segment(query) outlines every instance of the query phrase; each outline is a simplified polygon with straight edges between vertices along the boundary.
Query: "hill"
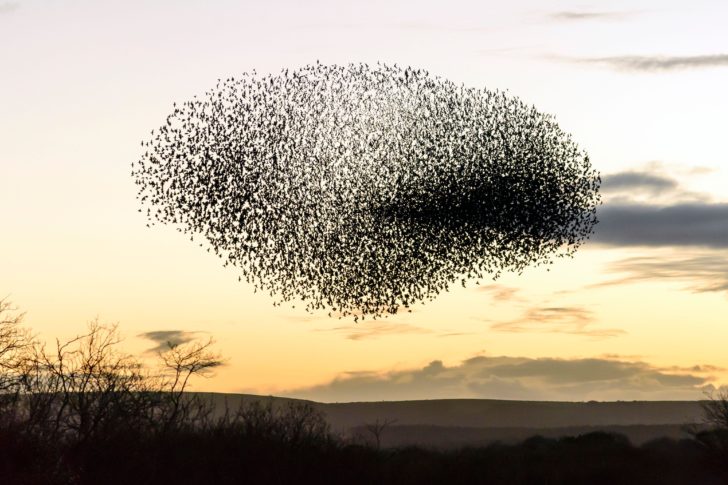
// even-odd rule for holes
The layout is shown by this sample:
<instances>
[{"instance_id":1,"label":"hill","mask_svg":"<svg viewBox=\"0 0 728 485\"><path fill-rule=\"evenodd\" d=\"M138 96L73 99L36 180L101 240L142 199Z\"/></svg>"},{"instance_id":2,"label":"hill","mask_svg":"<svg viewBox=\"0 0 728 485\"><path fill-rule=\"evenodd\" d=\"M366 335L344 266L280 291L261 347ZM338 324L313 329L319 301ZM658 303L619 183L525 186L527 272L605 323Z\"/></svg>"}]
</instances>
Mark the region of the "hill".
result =
<instances>
[{"instance_id":1,"label":"hill","mask_svg":"<svg viewBox=\"0 0 728 485\"><path fill-rule=\"evenodd\" d=\"M369 423L391 421L381 439L384 446L422 445L441 448L483 444L496 441L517 442L534 435L550 437L572 436L595 431L608 431L624 434L636 445L661 437L680 438L688 436L684 429L686 425L693 425L702 422L702 409L699 401L648 401L584 402L517 401L478 399L449 399L441 400L329 403L310 402L325 415L333 430L345 434L365 432L362 427ZM235 409L244 401L271 400L275 406L293 399L241 394L204 394L214 401L216 410Z\"/></svg>"}]
</instances>

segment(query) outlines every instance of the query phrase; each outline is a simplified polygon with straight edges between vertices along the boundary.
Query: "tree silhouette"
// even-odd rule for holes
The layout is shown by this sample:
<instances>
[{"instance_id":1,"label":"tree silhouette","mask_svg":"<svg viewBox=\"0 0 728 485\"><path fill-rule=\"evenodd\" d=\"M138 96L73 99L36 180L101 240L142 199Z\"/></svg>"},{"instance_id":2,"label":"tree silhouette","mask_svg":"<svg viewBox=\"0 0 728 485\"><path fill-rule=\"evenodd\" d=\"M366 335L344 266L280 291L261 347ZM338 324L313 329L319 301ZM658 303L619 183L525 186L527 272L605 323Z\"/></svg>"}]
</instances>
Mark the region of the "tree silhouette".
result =
<instances>
[{"instance_id":1,"label":"tree silhouette","mask_svg":"<svg viewBox=\"0 0 728 485\"><path fill-rule=\"evenodd\" d=\"M188 388L190 378L194 376L208 376L214 368L220 367L223 363L222 355L213 350L214 340L211 338L205 342L194 341L181 343L174 343L168 342L168 348L158 353L164 373L163 387L166 391L168 402L163 419L167 426L173 425L181 420L185 421L192 419L200 419L207 415L209 410L199 398L188 397L184 395Z\"/></svg>"},{"instance_id":2,"label":"tree silhouette","mask_svg":"<svg viewBox=\"0 0 728 485\"><path fill-rule=\"evenodd\" d=\"M726 480L728 480L728 390L724 389L707 394L707 400L700 402L703 410L704 428L694 428L689 430L697 441L703 446L710 456L726 475Z\"/></svg>"},{"instance_id":3,"label":"tree silhouette","mask_svg":"<svg viewBox=\"0 0 728 485\"><path fill-rule=\"evenodd\" d=\"M381 449L381 442L382 436L385 430L390 426L398 421L395 419L387 419L381 420L378 418L372 423L367 423L363 425L364 430L368 432L374 439L375 445L377 450Z\"/></svg>"},{"instance_id":4,"label":"tree silhouette","mask_svg":"<svg viewBox=\"0 0 728 485\"><path fill-rule=\"evenodd\" d=\"M9 392L11 393L17 385L17 373L23 351L30 345L31 341L28 331L21 326L24 314L18 312L16 307L6 297L0 300L0 395L4 395Z\"/></svg>"}]
</instances>

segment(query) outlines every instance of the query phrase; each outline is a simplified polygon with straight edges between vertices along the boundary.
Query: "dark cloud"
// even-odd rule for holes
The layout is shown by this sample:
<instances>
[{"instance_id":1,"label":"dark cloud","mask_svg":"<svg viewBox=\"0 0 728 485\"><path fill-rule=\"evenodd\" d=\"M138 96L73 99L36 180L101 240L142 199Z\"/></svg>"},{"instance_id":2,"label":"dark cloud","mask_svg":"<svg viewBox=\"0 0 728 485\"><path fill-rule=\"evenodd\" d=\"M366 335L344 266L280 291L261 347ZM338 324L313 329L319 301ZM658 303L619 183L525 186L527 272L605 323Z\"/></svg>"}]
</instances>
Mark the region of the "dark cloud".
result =
<instances>
[{"instance_id":1,"label":"dark cloud","mask_svg":"<svg viewBox=\"0 0 728 485\"><path fill-rule=\"evenodd\" d=\"M658 194L664 192L676 190L679 184L675 179L662 174L657 174L653 172L639 171L626 171L618 173L606 175L602 177L602 183L601 190L604 192L617 192L627 190L631 191L635 190Z\"/></svg>"},{"instance_id":2,"label":"dark cloud","mask_svg":"<svg viewBox=\"0 0 728 485\"><path fill-rule=\"evenodd\" d=\"M329 329L319 329L318 331L334 332L342 334L349 340L360 340L380 337L386 335L413 334L418 334L431 333L432 331L428 329L407 324L363 322Z\"/></svg>"},{"instance_id":3,"label":"dark cloud","mask_svg":"<svg viewBox=\"0 0 728 485\"><path fill-rule=\"evenodd\" d=\"M648 281L680 281L685 282L688 288L697 292L713 292L728 291L728 259L725 254L717 251L711 251L706 253L677 258L669 258L657 256L647 256L627 258L610 264L606 269L610 272L620 274L619 277L589 286L591 287L600 287Z\"/></svg>"},{"instance_id":4,"label":"dark cloud","mask_svg":"<svg viewBox=\"0 0 728 485\"><path fill-rule=\"evenodd\" d=\"M526 310L525 314L520 318L491 325L491 329L506 332L525 332L562 333L580 335L598 338L613 337L624 333L622 329L606 328L596 328L592 325L595 323L592 312L582 307L533 307Z\"/></svg>"},{"instance_id":5,"label":"dark cloud","mask_svg":"<svg viewBox=\"0 0 728 485\"><path fill-rule=\"evenodd\" d=\"M598 210L599 224L592 241L617 246L690 246L716 248L728 247L728 203L711 203L707 195L683 190L677 179L664 173L664 167L657 162L644 169L625 171L603 176L602 190L607 196L607 202Z\"/></svg>"},{"instance_id":6,"label":"dark cloud","mask_svg":"<svg viewBox=\"0 0 728 485\"><path fill-rule=\"evenodd\" d=\"M620 56L570 59L574 62L603 65L616 70L627 71L634 71L651 72L684 69L703 68L709 67L728 66L728 54L722 54L686 56Z\"/></svg>"},{"instance_id":7,"label":"dark cloud","mask_svg":"<svg viewBox=\"0 0 728 485\"><path fill-rule=\"evenodd\" d=\"M603 244L621 246L699 246L724 249L728 247L728 203L695 203L682 203L666 206L659 206L637 203L606 204L598 210L599 224L592 240Z\"/></svg>"},{"instance_id":8,"label":"dark cloud","mask_svg":"<svg viewBox=\"0 0 728 485\"><path fill-rule=\"evenodd\" d=\"M169 348L170 345L180 345L195 340L196 336L199 332L191 332L180 330L160 330L156 331L152 331L139 334L138 337L153 341L157 344L148 350L148 352L154 352L163 351Z\"/></svg>"},{"instance_id":9,"label":"dark cloud","mask_svg":"<svg viewBox=\"0 0 728 485\"><path fill-rule=\"evenodd\" d=\"M477 398L578 401L584 400L677 399L699 399L705 390L710 389L711 377L687 370L666 370L641 361L628 361L604 358L569 359L477 356L449 368L438 359L419 369L372 373L344 374L327 384L291 391L287 395L323 401L370 401L459 398Z\"/></svg>"},{"instance_id":10,"label":"dark cloud","mask_svg":"<svg viewBox=\"0 0 728 485\"><path fill-rule=\"evenodd\" d=\"M550 14L549 17L555 20L564 21L600 20L621 20L633 15L636 12L597 12L575 11L561 11Z\"/></svg>"},{"instance_id":11,"label":"dark cloud","mask_svg":"<svg viewBox=\"0 0 728 485\"><path fill-rule=\"evenodd\" d=\"M643 168L603 175L600 189L605 198L604 203L608 205L617 204L625 204L637 202L643 203L647 201L655 206L662 205L673 205L679 203L707 203L711 201L711 197L707 194L688 190L683 187L675 173L681 178L686 178L703 175L711 170L704 167L693 167L689 168L673 167L669 168L659 162L652 162Z\"/></svg>"},{"instance_id":12,"label":"dark cloud","mask_svg":"<svg viewBox=\"0 0 728 485\"><path fill-rule=\"evenodd\" d=\"M4 2L0 3L0 15L14 12L15 11L19 8L20 4L16 2Z\"/></svg>"}]
</instances>

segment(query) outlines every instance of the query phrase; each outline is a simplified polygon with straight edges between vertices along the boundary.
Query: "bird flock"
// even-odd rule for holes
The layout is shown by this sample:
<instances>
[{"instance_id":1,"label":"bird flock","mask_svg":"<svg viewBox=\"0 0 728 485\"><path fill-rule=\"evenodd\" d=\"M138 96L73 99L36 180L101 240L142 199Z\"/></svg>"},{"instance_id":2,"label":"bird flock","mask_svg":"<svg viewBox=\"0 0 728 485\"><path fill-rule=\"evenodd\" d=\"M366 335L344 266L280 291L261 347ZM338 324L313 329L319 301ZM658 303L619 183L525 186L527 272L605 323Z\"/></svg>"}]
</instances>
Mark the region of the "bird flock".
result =
<instances>
[{"instance_id":1,"label":"bird flock","mask_svg":"<svg viewBox=\"0 0 728 485\"><path fill-rule=\"evenodd\" d=\"M219 81L214 89L179 105L142 146L147 150L131 170L150 223L171 224L191 237L202 236L210 249L240 271L240 279L270 293L276 304L301 301L309 312L328 309L330 315L358 318L387 316L432 299L452 285L551 262L554 256L570 256L594 231L601 179L585 154L550 116L505 93L458 85L422 70L382 64L314 65L267 75L252 73Z\"/></svg>"}]
</instances>

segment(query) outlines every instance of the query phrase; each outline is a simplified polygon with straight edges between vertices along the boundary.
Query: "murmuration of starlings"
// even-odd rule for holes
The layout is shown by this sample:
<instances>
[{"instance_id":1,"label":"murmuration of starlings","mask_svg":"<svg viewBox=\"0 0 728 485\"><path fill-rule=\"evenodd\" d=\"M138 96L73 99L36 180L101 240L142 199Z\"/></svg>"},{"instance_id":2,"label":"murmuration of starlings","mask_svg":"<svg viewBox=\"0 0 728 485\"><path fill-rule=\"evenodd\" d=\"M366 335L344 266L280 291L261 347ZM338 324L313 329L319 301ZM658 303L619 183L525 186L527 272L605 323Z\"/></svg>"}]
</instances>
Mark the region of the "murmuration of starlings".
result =
<instances>
[{"instance_id":1,"label":"murmuration of starlings","mask_svg":"<svg viewBox=\"0 0 728 485\"><path fill-rule=\"evenodd\" d=\"M192 238L203 237L204 245L240 271L239 278L272 295L275 304L302 302L307 312L326 311L338 317L375 318L394 314L430 300L453 285L552 262L554 257L571 256L594 231L601 179L587 156L550 116L503 92L462 86L422 70L383 64L324 65L319 63L270 75L248 74L220 81L205 95L179 104L143 146L146 151L131 170L150 224L171 224Z\"/></svg>"}]
</instances>

